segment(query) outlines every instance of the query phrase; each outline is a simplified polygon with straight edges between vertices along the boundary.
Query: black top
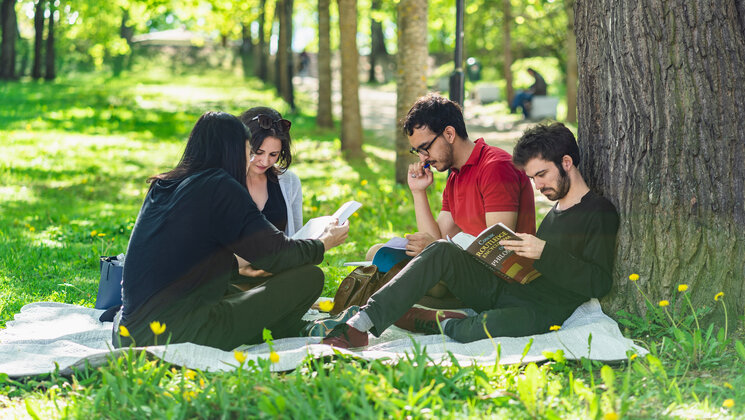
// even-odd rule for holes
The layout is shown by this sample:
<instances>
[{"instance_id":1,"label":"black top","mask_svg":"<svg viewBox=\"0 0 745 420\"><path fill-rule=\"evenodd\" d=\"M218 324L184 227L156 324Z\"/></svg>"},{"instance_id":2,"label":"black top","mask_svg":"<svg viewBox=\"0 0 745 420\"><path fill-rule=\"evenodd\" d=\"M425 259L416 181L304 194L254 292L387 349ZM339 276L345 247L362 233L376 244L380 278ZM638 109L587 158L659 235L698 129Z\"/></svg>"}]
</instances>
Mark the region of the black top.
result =
<instances>
[{"instance_id":1,"label":"black top","mask_svg":"<svg viewBox=\"0 0 745 420\"><path fill-rule=\"evenodd\" d=\"M268 179L267 184L268 199L264 207L261 212L269 222L273 224L279 231L285 231L287 224L287 207L279 183Z\"/></svg>"},{"instance_id":2,"label":"black top","mask_svg":"<svg viewBox=\"0 0 745 420\"><path fill-rule=\"evenodd\" d=\"M547 85L544 78L539 73L535 72L534 77L535 81L530 87L528 91L538 96L547 95Z\"/></svg>"},{"instance_id":3,"label":"black top","mask_svg":"<svg viewBox=\"0 0 745 420\"><path fill-rule=\"evenodd\" d=\"M203 301L219 301L227 288L231 273L237 267L234 254L252 262L253 267L275 273L306 264L318 264L323 260L324 248L322 242L317 240L291 240L269 223L258 209L245 188L221 169L208 169L179 180L156 181L148 192L132 232L127 251L127 256L123 274L123 298L122 321L129 317L142 318L150 311L178 300L197 287L211 283L215 284Z\"/></svg>"},{"instance_id":4,"label":"black top","mask_svg":"<svg viewBox=\"0 0 745 420\"><path fill-rule=\"evenodd\" d=\"M612 269L615 255L616 237L619 224L618 214L614 206L606 199L592 192L588 192L579 203L563 211L557 210L555 205L548 213L537 230L536 236L547 242L540 258L533 265L543 275L527 285L507 283L507 294L519 300L545 305L568 306L577 306L591 298L600 298L609 292L612 284Z\"/></svg>"}]
</instances>

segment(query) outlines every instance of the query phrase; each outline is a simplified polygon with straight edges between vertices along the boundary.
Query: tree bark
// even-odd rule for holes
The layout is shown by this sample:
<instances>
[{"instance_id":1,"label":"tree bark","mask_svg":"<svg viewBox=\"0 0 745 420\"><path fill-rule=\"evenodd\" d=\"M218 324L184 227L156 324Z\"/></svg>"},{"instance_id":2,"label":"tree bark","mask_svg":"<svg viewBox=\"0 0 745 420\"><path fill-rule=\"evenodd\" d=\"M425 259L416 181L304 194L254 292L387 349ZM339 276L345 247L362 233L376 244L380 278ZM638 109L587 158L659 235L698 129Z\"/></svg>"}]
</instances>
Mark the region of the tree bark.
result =
<instances>
[{"instance_id":1,"label":"tree bark","mask_svg":"<svg viewBox=\"0 0 745 420\"><path fill-rule=\"evenodd\" d=\"M512 14L512 9L511 0L502 0L502 11L503 15L502 28L502 44L503 66L503 71L506 82L506 91L507 103L511 104L514 96L513 77L512 78L511 66L513 62L511 36Z\"/></svg>"},{"instance_id":2,"label":"tree bark","mask_svg":"<svg viewBox=\"0 0 745 420\"><path fill-rule=\"evenodd\" d=\"M35 32L34 47L34 55L31 74L31 77L36 80L40 79L42 76L43 48L44 40L44 8L45 0L38 0L35 8L34 17L34 28Z\"/></svg>"},{"instance_id":3,"label":"tree bark","mask_svg":"<svg viewBox=\"0 0 745 420\"><path fill-rule=\"evenodd\" d=\"M251 34L250 28L250 24L246 22L241 24L242 34L242 41L240 49L241 64L244 78L248 78L251 72L251 58L253 51L253 40Z\"/></svg>"},{"instance_id":4,"label":"tree bark","mask_svg":"<svg viewBox=\"0 0 745 420\"><path fill-rule=\"evenodd\" d=\"M566 122L577 124L577 87L578 75L577 52L577 45L574 24L574 8L575 0L565 0L564 4L567 17L566 57L567 55L566 80L567 109Z\"/></svg>"},{"instance_id":5,"label":"tree bark","mask_svg":"<svg viewBox=\"0 0 745 420\"><path fill-rule=\"evenodd\" d=\"M318 9L319 23L318 36L319 40L318 55L318 91L317 126L329 128L333 127L332 106L332 84L331 61L330 34L330 0L318 0Z\"/></svg>"},{"instance_id":6,"label":"tree bark","mask_svg":"<svg viewBox=\"0 0 745 420\"><path fill-rule=\"evenodd\" d=\"M373 15L370 20L371 28L371 50L369 58L370 69L368 79L369 83L377 83L378 81L376 75L376 67L379 62L384 66L388 63L388 54L385 43L383 31L382 22ZM374 13L381 10L381 0L373 0L371 6L371 11ZM382 82L385 82L385 71L383 71L383 78Z\"/></svg>"},{"instance_id":7,"label":"tree bark","mask_svg":"<svg viewBox=\"0 0 745 420\"><path fill-rule=\"evenodd\" d=\"M287 19L287 15L285 11L287 0L277 0L277 10L276 15L278 16L279 24L279 32L276 55L278 72L277 85L279 95L286 101L287 97L288 86L287 82L288 78L288 70L289 48L290 38L288 38L286 29L288 24Z\"/></svg>"},{"instance_id":8,"label":"tree bark","mask_svg":"<svg viewBox=\"0 0 745 420\"><path fill-rule=\"evenodd\" d=\"M54 17L55 13L54 0L49 2L50 11L46 44L45 67L45 80L54 80L56 76L55 65L55 32Z\"/></svg>"},{"instance_id":9,"label":"tree bark","mask_svg":"<svg viewBox=\"0 0 745 420\"><path fill-rule=\"evenodd\" d=\"M283 91L283 98L293 112L295 110L294 93L294 87L292 81L294 74L294 55L292 50L293 28L293 23L292 19L293 11L293 6L294 0L284 0L284 9L280 12L284 14L284 25L281 25L280 30L285 33L286 45L286 52L285 71L283 75L282 82L284 84Z\"/></svg>"},{"instance_id":10,"label":"tree bark","mask_svg":"<svg viewBox=\"0 0 745 420\"><path fill-rule=\"evenodd\" d=\"M16 38L18 33L18 29L15 8L16 0L2 0L0 7L0 21L2 24L2 40L0 43L0 79L9 80L16 78L15 66L16 56Z\"/></svg>"},{"instance_id":11,"label":"tree bark","mask_svg":"<svg viewBox=\"0 0 745 420\"><path fill-rule=\"evenodd\" d=\"M357 0L338 0L340 35L341 69L342 116L341 127L341 149L349 158L358 158L364 155L362 148L363 138L359 99L359 55L356 42L357 28Z\"/></svg>"},{"instance_id":12,"label":"tree bark","mask_svg":"<svg viewBox=\"0 0 745 420\"><path fill-rule=\"evenodd\" d=\"M742 24L743 1L674 0L645 0L643 4L610 0L576 0L576 28L579 69L579 122L578 135L583 158L581 169L591 187L600 191L615 204L621 216L615 272L615 285L602 305L611 316L619 309L640 313L644 311L643 299L626 277L633 272L641 274L639 285L655 304L660 299L672 300L677 284L688 283L694 307L709 306L721 312L720 303L713 300L715 293L724 292L730 315L743 312L745 268L745 96L745 35Z\"/></svg>"},{"instance_id":13,"label":"tree bark","mask_svg":"<svg viewBox=\"0 0 745 420\"><path fill-rule=\"evenodd\" d=\"M259 8L260 12L258 22L258 50L257 48L258 56L258 66L257 73L259 78L265 82L268 80L268 55L266 39L266 32L265 28L266 16L265 12L266 6L266 0L261 0Z\"/></svg>"},{"instance_id":14,"label":"tree bark","mask_svg":"<svg viewBox=\"0 0 745 420\"><path fill-rule=\"evenodd\" d=\"M396 56L397 62L397 97L396 144L396 182L400 184L407 184L408 165L416 159L409 153L410 145L398 122L402 121L415 101L427 93L426 77L428 69L427 24L428 8L427 0L401 0L398 5L398 52Z\"/></svg>"}]
</instances>

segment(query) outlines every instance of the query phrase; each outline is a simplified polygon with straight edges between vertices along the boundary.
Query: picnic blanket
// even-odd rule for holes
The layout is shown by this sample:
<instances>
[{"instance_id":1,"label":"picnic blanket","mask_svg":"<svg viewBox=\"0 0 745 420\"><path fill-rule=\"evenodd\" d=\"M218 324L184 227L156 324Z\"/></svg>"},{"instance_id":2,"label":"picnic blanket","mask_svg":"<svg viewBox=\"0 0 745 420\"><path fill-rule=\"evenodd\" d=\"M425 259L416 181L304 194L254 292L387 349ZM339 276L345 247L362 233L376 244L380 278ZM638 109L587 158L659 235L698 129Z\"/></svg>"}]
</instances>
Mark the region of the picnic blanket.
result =
<instances>
[{"instance_id":1,"label":"picnic blanket","mask_svg":"<svg viewBox=\"0 0 745 420\"><path fill-rule=\"evenodd\" d=\"M274 340L274 351L280 355L279 362L271 365L274 371L294 370L309 354L315 357L332 356L336 351L366 359L386 358L396 361L412 354L415 342L425 350L434 363L451 361L450 352L461 366L526 363L547 360L542 352L563 349L567 359L579 359L583 357L606 362L624 361L629 351L643 355L647 352L622 335L616 322L603 313L597 300L592 299L579 307L558 331L518 338L498 337L467 343L459 343L443 335L420 335L392 327L379 337L370 336L370 345L354 350L336 349L319 343L321 338L287 338ZM127 349L113 349L111 342L112 323L97 321L103 310L53 302L39 302L26 305L0 333L0 373L7 373L11 379L53 372L57 365L61 374L69 375L77 368L102 366L107 363L106 359ZM237 365L233 352L190 343L182 343L136 348L170 363L204 371L234 370ZM243 346L238 349L245 352L248 360L269 357L270 347L266 344ZM525 357L522 353L532 339L532 343ZM501 350L499 360L496 348Z\"/></svg>"}]
</instances>

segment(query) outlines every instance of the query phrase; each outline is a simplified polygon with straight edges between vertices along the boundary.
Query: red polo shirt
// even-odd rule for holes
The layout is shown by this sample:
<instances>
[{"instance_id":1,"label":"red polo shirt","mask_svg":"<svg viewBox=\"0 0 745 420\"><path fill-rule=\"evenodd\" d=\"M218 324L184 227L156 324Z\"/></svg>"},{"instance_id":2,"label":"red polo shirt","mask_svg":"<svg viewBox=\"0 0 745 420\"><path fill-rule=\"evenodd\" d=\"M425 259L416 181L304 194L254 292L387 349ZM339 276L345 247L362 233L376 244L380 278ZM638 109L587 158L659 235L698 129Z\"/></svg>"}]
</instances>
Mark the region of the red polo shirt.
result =
<instances>
[{"instance_id":1,"label":"red polo shirt","mask_svg":"<svg viewBox=\"0 0 745 420\"><path fill-rule=\"evenodd\" d=\"M534 199L531 182L524 172L514 166L509 153L497 147L486 145L482 137L476 141L475 146L467 162L458 170L452 169L444 189L442 210L450 212L456 224L462 231L475 236L486 228L485 214L489 212L511 211L518 212L516 232L535 234L536 229Z\"/></svg>"}]
</instances>

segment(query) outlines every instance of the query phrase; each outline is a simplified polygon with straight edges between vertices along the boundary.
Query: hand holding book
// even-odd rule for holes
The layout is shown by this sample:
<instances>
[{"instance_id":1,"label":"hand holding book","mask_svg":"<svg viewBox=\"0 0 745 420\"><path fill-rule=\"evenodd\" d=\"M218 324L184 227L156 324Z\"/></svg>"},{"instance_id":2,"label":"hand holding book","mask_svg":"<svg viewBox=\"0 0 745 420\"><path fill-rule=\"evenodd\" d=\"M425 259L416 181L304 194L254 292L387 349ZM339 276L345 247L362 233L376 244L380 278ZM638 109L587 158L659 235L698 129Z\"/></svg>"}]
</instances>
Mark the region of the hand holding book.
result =
<instances>
[{"instance_id":1,"label":"hand holding book","mask_svg":"<svg viewBox=\"0 0 745 420\"><path fill-rule=\"evenodd\" d=\"M506 249L514 252L519 256L536 260L540 258L546 242L530 234L520 233L516 233L514 234L522 240L503 240L499 243Z\"/></svg>"}]
</instances>

